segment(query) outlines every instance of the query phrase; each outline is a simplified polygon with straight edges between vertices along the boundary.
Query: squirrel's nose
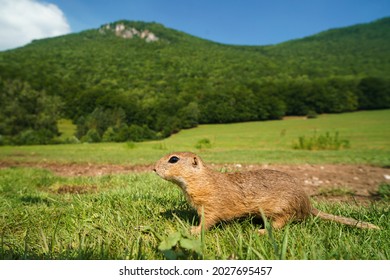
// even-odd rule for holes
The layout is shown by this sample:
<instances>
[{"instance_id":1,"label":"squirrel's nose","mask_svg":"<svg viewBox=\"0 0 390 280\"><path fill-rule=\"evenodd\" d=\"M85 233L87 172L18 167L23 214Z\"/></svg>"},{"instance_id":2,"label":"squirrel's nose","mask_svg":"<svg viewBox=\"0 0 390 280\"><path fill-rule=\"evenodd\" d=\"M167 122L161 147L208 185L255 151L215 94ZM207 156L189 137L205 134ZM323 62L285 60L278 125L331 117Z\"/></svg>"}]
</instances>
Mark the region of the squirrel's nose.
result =
<instances>
[{"instance_id":1,"label":"squirrel's nose","mask_svg":"<svg viewBox=\"0 0 390 280\"><path fill-rule=\"evenodd\" d=\"M153 171L156 172L156 170L157 169L153 168Z\"/></svg>"}]
</instances>

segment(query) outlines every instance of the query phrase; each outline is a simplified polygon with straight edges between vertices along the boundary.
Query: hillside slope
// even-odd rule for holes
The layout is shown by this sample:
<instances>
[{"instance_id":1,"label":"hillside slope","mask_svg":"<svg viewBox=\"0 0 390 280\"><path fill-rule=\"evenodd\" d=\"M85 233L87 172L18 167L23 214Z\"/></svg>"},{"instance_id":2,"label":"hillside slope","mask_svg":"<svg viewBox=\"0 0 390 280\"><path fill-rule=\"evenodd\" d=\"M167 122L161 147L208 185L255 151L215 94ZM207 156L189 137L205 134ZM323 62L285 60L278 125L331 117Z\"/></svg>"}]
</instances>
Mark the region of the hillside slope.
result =
<instances>
[{"instance_id":1,"label":"hillside slope","mask_svg":"<svg viewBox=\"0 0 390 280\"><path fill-rule=\"evenodd\" d=\"M35 41L24 47L0 53L0 76L2 81L19 80L26 82L36 91L43 91L51 96L59 96L63 102L63 116L74 120L78 125L78 139L87 136L84 141L112 141L137 140L167 136L181 129L195 126L199 123L220 123L281 118L287 114L298 114L351 111L358 109L386 108L390 106L388 75L390 71L390 17L370 23L323 32L313 36L272 46L229 46L205 40L165 27L161 24L129 21L120 21L103 25L97 29L59 37ZM10 88L5 81L2 92Z\"/></svg>"},{"instance_id":2,"label":"hillside slope","mask_svg":"<svg viewBox=\"0 0 390 280\"><path fill-rule=\"evenodd\" d=\"M280 60L288 63L292 73L296 73L305 74L310 76L325 75L356 75L386 77L390 70L389 57L390 59L390 18L384 18L368 24L360 24L349 27L329 30L302 39L289 41L269 48L267 54L272 58L276 60Z\"/></svg>"}]
</instances>

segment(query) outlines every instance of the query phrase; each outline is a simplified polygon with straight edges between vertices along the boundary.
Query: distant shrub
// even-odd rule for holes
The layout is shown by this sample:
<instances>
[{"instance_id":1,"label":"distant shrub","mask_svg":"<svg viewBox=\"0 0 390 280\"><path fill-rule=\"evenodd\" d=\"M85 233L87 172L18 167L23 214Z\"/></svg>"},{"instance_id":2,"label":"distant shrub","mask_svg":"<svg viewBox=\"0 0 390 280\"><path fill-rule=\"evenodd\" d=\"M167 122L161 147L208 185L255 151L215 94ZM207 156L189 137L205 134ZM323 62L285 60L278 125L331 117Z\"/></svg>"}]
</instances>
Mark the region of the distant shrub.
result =
<instances>
[{"instance_id":1,"label":"distant shrub","mask_svg":"<svg viewBox=\"0 0 390 280\"><path fill-rule=\"evenodd\" d=\"M131 141L130 141L126 142L126 144L127 148L132 149L136 148L136 146L135 142Z\"/></svg>"},{"instance_id":2,"label":"distant shrub","mask_svg":"<svg viewBox=\"0 0 390 280\"><path fill-rule=\"evenodd\" d=\"M350 148L350 141L346 139L340 139L338 130L333 135L329 132L327 132L323 135L317 135L317 133L310 137L300 136L297 142L293 143L292 149L309 150L338 150L344 148Z\"/></svg>"},{"instance_id":3,"label":"distant shrub","mask_svg":"<svg viewBox=\"0 0 390 280\"><path fill-rule=\"evenodd\" d=\"M149 139L154 139L157 137L156 136L155 132L145 125L142 126L133 124L134 125L130 125L128 131L129 135L128 139L136 142L140 142Z\"/></svg>"},{"instance_id":4,"label":"distant shrub","mask_svg":"<svg viewBox=\"0 0 390 280\"><path fill-rule=\"evenodd\" d=\"M313 110L309 110L307 114L307 118L310 119L317 118L318 116L317 112Z\"/></svg>"},{"instance_id":5,"label":"distant shrub","mask_svg":"<svg viewBox=\"0 0 390 280\"><path fill-rule=\"evenodd\" d=\"M92 129L88 130L87 134L81 138L81 141L84 142L92 143L96 143L101 141L101 138L97 130L95 129Z\"/></svg>"},{"instance_id":6,"label":"distant shrub","mask_svg":"<svg viewBox=\"0 0 390 280\"><path fill-rule=\"evenodd\" d=\"M108 127L106 131L104 133L102 137L102 141L105 142L115 142L117 139L117 135L113 127L111 126L109 127Z\"/></svg>"},{"instance_id":7,"label":"distant shrub","mask_svg":"<svg viewBox=\"0 0 390 280\"><path fill-rule=\"evenodd\" d=\"M202 139L201 139L196 143L195 148L198 149L211 148L212 146L211 142L208 138L204 138Z\"/></svg>"},{"instance_id":8,"label":"distant shrub","mask_svg":"<svg viewBox=\"0 0 390 280\"><path fill-rule=\"evenodd\" d=\"M65 139L62 143L67 144L79 144L80 142L80 140L75 136L71 136L73 137L69 137Z\"/></svg>"},{"instance_id":9,"label":"distant shrub","mask_svg":"<svg viewBox=\"0 0 390 280\"><path fill-rule=\"evenodd\" d=\"M31 129L26 129L19 133L19 134L12 138L13 144L20 145L35 145L48 144L52 142L53 142L53 138L54 136L52 132L50 130L46 129L35 130Z\"/></svg>"}]
</instances>

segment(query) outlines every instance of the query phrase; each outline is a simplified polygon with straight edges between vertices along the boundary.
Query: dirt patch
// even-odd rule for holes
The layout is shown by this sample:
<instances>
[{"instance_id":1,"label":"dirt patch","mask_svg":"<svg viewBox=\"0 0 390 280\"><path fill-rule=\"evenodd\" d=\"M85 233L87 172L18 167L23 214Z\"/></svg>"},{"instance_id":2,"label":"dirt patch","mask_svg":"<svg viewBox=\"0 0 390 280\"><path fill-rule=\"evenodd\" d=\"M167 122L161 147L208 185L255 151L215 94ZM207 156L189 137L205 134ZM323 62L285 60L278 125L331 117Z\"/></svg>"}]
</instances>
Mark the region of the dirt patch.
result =
<instances>
[{"instance_id":1,"label":"dirt patch","mask_svg":"<svg viewBox=\"0 0 390 280\"><path fill-rule=\"evenodd\" d=\"M100 164L78 163L64 163L42 162L24 162L4 161L0 161L0 168L17 167L27 167L48 169L57 175L62 176L97 176L113 174L129 173L140 172L145 172L152 171L153 169L152 165L122 165Z\"/></svg>"},{"instance_id":2,"label":"dirt patch","mask_svg":"<svg viewBox=\"0 0 390 280\"><path fill-rule=\"evenodd\" d=\"M217 170L228 171L238 171L262 169L272 169L282 171L288 173L296 178L310 195L320 200L337 201L362 202L366 202L374 200L378 198L377 192L379 185L386 183L390 185L390 169L386 168L364 165L343 165L339 164L335 165L331 164L313 165L308 164L298 165L280 165L276 164L268 165L215 164L211 164L211 167ZM17 167L31 167L48 169L60 176L97 176L113 174L121 174L139 172L152 172L154 165L122 165L100 164L62 163L37 163L35 162L27 163L0 161L0 168ZM63 186L65 187L57 192L66 193L78 193L96 191L91 189L86 190L82 188Z\"/></svg>"},{"instance_id":3,"label":"dirt patch","mask_svg":"<svg viewBox=\"0 0 390 280\"><path fill-rule=\"evenodd\" d=\"M381 199L378 195L378 187L382 184L390 184L390 169L365 165L343 165L339 164L335 165L331 164L316 165L304 164L302 165L279 165L243 166L242 169L253 170L259 168L264 168L273 169L285 172L295 177L309 195L313 197L317 200L338 201L360 203L365 203L371 201Z\"/></svg>"}]
</instances>

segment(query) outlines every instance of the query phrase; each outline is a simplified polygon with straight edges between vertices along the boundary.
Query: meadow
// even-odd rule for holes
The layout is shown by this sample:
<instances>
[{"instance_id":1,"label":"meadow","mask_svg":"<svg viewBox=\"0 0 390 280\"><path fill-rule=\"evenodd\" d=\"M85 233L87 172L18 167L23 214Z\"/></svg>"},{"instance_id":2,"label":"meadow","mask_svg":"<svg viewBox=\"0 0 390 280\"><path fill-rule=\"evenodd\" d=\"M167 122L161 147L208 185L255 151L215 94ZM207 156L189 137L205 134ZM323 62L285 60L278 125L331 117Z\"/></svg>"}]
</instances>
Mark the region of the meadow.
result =
<instances>
[{"instance_id":1,"label":"meadow","mask_svg":"<svg viewBox=\"0 0 390 280\"><path fill-rule=\"evenodd\" d=\"M369 164L381 166L390 166L390 129L389 125L390 115L390 110L379 110L327 115L321 115L318 119L292 118L281 121L252 122L227 124L201 125L194 129L183 130L179 133L160 141L117 143L91 143L37 146L8 146L0 147L0 158L10 161L25 162L97 163L124 164L134 165L154 163L163 155L172 151L192 151L200 154L205 160L217 163L287 163L291 164L306 163L336 163ZM333 133L338 132L341 138L347 138L351 144L351 148L338 150L315 150L311 151L291 149L300 136L311 136L315 134L325 134L326 132ZM74 129L69 122L63 122L59 129L65 132L64 139L71 137ZM208 138L210 144L199 147L199 143Z\"/></svg>"},{"instance_id":2,"label":"meadow","mask_svg":"<svg viewBox=\"0 0 390 280\"><path fill-rule=\"evenodd\" d=\"M209 163L260 164L357 164L373 165L388 168L390 164L390 110L381 110L327 115L322 115L315 119L291 118L281 121L256 122L214 125L204 125L181 132L161 141L117 143L50 145L46 146L0 146L0 252L0 259L390 259L389 184L378 185L377 199L368 204L332 202L313 198L314 205L323 211L370 222L380 226L382 230L362 230L314 218L298 223L292 223L280 231L269 230L267 235L259 236L256 231L263 223L250 217L220 224L199 236L190 236L189 228L198 221L196 214L187 203L181 191L173 184L163 181L151 172L119 174L109 174L98 176L61 176L49 170L36 167L41 163L141 165L150 165L166 153L175 150L187 150L199 153ZM294 149L294 144L302 136L322 135L328 132L332 135L337 132L341 139L348 139L350 146L337 150L306 150ZM70 136L73 127L67 122L63 122L62 126Z\"/></svg>"}]
</instances>

